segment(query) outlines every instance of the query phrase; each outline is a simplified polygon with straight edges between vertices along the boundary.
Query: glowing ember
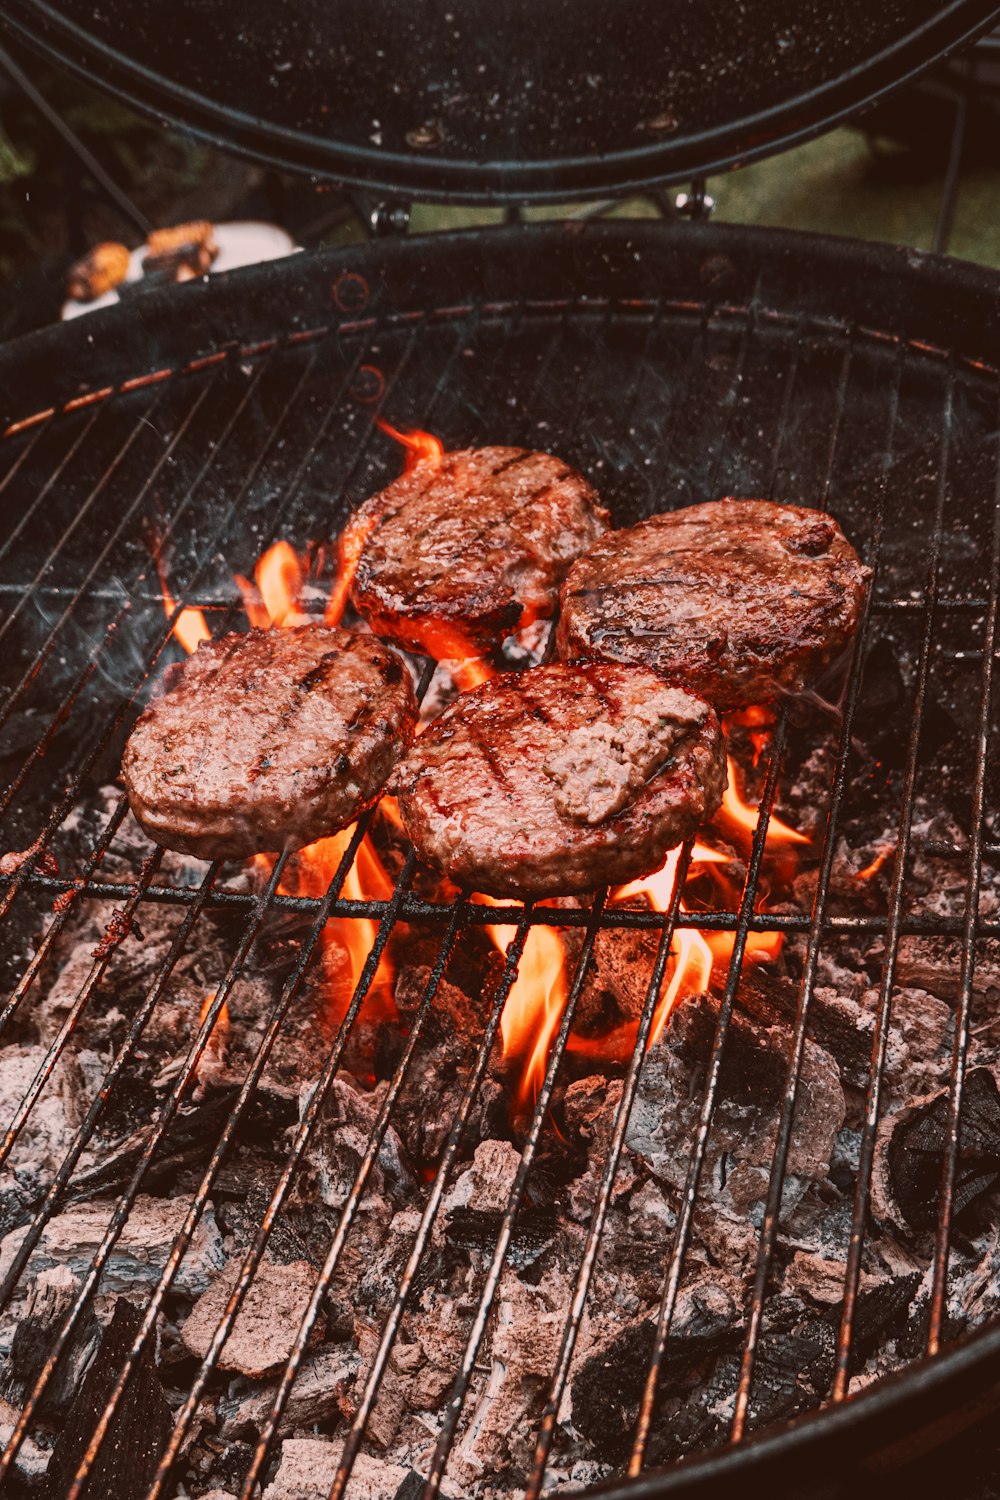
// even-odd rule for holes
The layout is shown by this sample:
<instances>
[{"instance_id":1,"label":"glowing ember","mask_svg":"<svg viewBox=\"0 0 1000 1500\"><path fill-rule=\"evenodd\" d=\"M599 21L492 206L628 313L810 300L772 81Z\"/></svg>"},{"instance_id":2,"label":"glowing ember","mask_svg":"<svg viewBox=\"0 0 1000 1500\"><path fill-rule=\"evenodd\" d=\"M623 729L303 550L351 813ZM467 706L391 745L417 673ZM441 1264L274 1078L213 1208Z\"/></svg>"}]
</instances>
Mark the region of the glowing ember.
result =
<instances>
[{"instance_id":1,"label":"glowing ember","mask_svg":"<svg viewBox=\"0 0 1000 1500\"><path fill-rule=\"evenodd\" d=\"M565 950L559 935L551 928L538 926L529 929L514 983L506 1000L501 1018L501 1031L504 1056L526 1058L518 1090L518 1099L529 1106L537 1095L544 1077L549 1048L560 1021L568 991L566 979ZM515 927L487 926L486 931L499 951L505 954L516 933ZM476 899L490 905L504 904L487 895L478 894Z\"/></svg>"},{"instance_id":2,"label":"glowing ember","mask_svg":"<svg viewBox=\"0 0 1000 1500\"><path fill-rule=\"evenodd\" d=\"M382 418L377 418L376 424L380 430L400 444L405 450L405 465L404 472L410 473L421 463L438 464L444 452L444 447L440 440L430 433L417 429L404 431L395 428Z\"/></svg>"},{"instance_id":3,"label":"glowing ember","mask_svg":"<svg viewBox=\"0 0 1000 1500\"><path fill-rule=\"evenodd\" d=\"M894 852L895 845L885 845L880 847L875 857L868 866L856 873L855 878L859 881L868 881L874 877Z\"/></svg>"}]
</instances>

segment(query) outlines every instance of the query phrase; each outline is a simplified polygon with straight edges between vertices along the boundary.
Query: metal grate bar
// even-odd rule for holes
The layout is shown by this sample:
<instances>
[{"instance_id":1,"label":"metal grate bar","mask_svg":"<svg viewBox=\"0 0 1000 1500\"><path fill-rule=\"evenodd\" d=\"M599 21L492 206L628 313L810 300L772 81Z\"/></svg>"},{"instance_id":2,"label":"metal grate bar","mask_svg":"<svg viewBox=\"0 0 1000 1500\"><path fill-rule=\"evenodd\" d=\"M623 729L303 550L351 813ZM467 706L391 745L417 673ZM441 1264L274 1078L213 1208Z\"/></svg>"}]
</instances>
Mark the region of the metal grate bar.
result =
<instances>
[{"instance_id":1,"label":"metal grate bar","mask_svg":"<svg viewBox=\"0 0 1000 1500\"><path fill-rule=\"evenodd\" d=\"M488 1322L527 1181L550 1104L557 1076L565 1051L580 995L591 963L594 946L607 898L607 889L602 889L595 896L591 917L555 1038L551 1046L545 1076L537 1097L529 1130L504 1212L492 1259L457 1375L444 1407L444 1418L434 1450L423 1494L427 1500L433 1500L438 1495L470 1384L475 1363ZM346 1445L329 1500L341 1500L351 1466Z\"/></svg>"},{"instance_id":2,"label":"metal grate bar","mask_svg":"<svg viewBox=\"0 0 1000 1500\"><path fill-rule=\"evenodd\" d=\"M13 876L0 903L0 922L7 913L14 898L33 871L33 867L55 829L60 825L75 801L85 778L124 719L169 637L183 606L177 604L155 640L152 650L145 658L144 668L132 692L119 708L84 760L62 802L57 805L36 844L34 853ZM182 514L186 511L202 478L226 441L268 366L266 359L248 386L211 453L192 481L166 529L165 536L169 536ZM301 385L301 380L294 389L277 422L268 433L264 444L216 531L213 541L223 534L243 495L276 437ZM109 626L104 639L92 652L88 668L92 672L131 606L127 599L119 615ZM50 724L50 732L69 708L65 701ZM184 431L200 405L199 396L182 425ZM160 468L158 464L144 487L143 493L147 492ZM45 741L45 735L29 756L29 760L38 754ZM70 702L83 685L83 680L70 689ZM18 690L18 694L39 664L38 659ZM79 892L79 886L73 881L67 888ZM3 713L9 712L13 703L11 698Z\"/></svg>"},{"instance_id":3,"label":"metal grate bar","mask_svg":"<svg viewBox=\"0 0 1000 1500\"><path fill-rule=\"evenodd\" d=\"M0 547L0 562L4 558L32 522L46 501L53 488L59 481L67 470L72 471L78 452L98 421L102 408L95 406L67 450L57 462L55 469L36 493L33 502L26 507L16 525ZM45 423L40 432L46 430L49 424ZM71 524L71 528L79 520L79 516Z\"/></svg>"},{"instance_id":4,"label":"metal grate bar","mask_svg":"<svg viewBox=\"0 0 1000 1500\"><path fill-rule=\"evenodd\" d=\"M851 1224L842 1314L838 1334L832 1399L838 1403L847 1396L851 1347L882 1092L898 946L902 931L903 903L917 781L919 747L934 632L933 628L945 504L948 491L947 471L953 414L954 368L949 360L943 412L939 476L925 592L925 611L917 669L912 725L909 737L898 841L893 865L885 953L873 1039L872 1055Z\"/></svg>"},{"instance_id":5,"label":"metal grate bar","mask_svg":"<svg viewBox=\"0 0 1000 1500\"><path fill-rule=\"evenodd\" d=\"M72 890L82 897L117 901L125 898L131 886L121 882L90 880L78 886L75 881L33 873L23 878L26 888L58 895ZM903 916L900 930L903 935L962 935L963 918L913 913ZM770 911L750 915L748 929L755 932L808 933L812 921L807 914ZM734 932L740 921L739 911L722 909L679 913L677 928ZM826 915L823 931L831 932L880 934L886 931L888 919L875 913ZM609 908L604 925L609 928L660 931L662 915L642 908ZM403 901L400 920L416 922L448 922L452 904L410 896ZM530 926L586 927L586 911L536 908L530 918ZM360 900L344 899L336 901L331 916L382 918L387 903L382 899ZM145 897L151 903L188 907L198 898L191 887L151 885ZM468 920L471 925L514 925L521 914L518 907L500 906L489 911L471 911ZM212 893L208 905L211 910L249 909L255 899L249 894L219 888ZM310 915L317 910L319 897L279 896L274 904L277 911ZM1000 919L980 918L977 924L978 937L1000 937ZM0 876L0 891L17 882L17 876ZM987 845L986 853L998 852Z\"/></svg>"},{"instance_id":6,"label":"metal grate bar","mask_svg":"<svg viewBox=\"0 0 1000 1500\"><path fill-rule=\"evenodd\" d=\"M323 927L316 923L308 953L302 955L279 1003L281 1014L273 1018L256 1053L253 1064L239 1095L239 1114L234 1108L192 1202L129 1350L68 1491L65 1500L79 1500L132 1372L154 1328L162 1305L207 1204L209 1194L238 1122L257 1084L288 1005L296 993ZM325 1069L331 1083L349 1033L373 978L398 913L389 910L380 926ZM364 831L360 825L336 872L335 881L344 880ZM396 887L400 896L411 875L415 857L409 855ZM319 1115L319 1103L310 1112L310 1129Z\"/></svg>"},{"instance_id":7,"label":"metal grate bar","mask_svg":"<svg viewBox=\"0 0 1000 1500\"><path fill-rule=\"evenodd\" d=\"M246 940L245 949L241 946L241 950L234 962L236 969L231 966L227 979L217 993L212 1005L205 1019L206 1025L203 1025L199 1034L201 1038L201 1046L203 1047L204 1041L210 1033L215 1020L225 1000L225 996L238 974L243 962L255 935L263 918L266 908L261 908L260 903L260 898L253 900L250 923L247 930L249 935ZM130 1185L130 1189L119 1203L118 1211L116 1209L116 1218L124 1206L124 1212L121 1219L121 1223L123 1223L131 1206L131 1201L126 1201L129 1197L130 1191L132 1200L137 1192L143 1175L152 1157L152 1153L156 1149L156 1145L169 1125L180 1099L183 1088L183 1080L184 1074L173 1094L165 1107L165 1112L161 1117L159 1128L158 1130L154 1130L153 1137L148 1143L142 1159L139 1164L136 1170L137 1174ZM339 890L345 875L350 866L350 861L363 834L363 827L358 833L348 852L349 858L346 856L338 872L331 889L331 895ZM127 808L127 804L123 798L115 817L111 820L113 826L110 826L103 842L105 849ZM280 876L280 869L283 868L285 861L284 855L279 862L278 872L276 876L272 876L272 880L265 895L268 896L267 906L270 906L277 888L277 881ZM101 1260L101 1265L112 1247L113 1243L122 1224L119 1223L109 1244L107 1237L99 1252L97 1258ZM180 606L178 606L168 622L162 638L157 648L157 654L162 645L169 636L170 626L173 620L180 613ZM23 1439L23 1434L19 1438L16 1430L10 1446L14 1449L9 1460L5 1454L4 1462L10 1462L16 1454L17 1448ZM79 1301L70 1311L70 1317L75 1321L82 1309L83 1302ZM269 442L274 439L280 426L280 419L279 423L274 427L269 435ZM61 1337L68 1338L72 1331L72 1327L68 1323ZM286 405L282 414L282 419L290 408L295 392L289 399L289 401ZM200 1055L201 1047L199 1047L197 1056L191 1062L191 1070L196 1069L198 1058ZM42 1391L35 1391L32 1398L36 1403L45 1387L42 1384ZM43 1370L40 1380L44 1377L46 1383L52 1371L49 1371L49 1375ZM229 1128L235 1128L235 1124L238 1117L234 1115L234 1117ZM175 1263L178 1265L183 1254L183 1250ZM1 1466L0 1468L0 1480L5 1471ZM174 963L179 955L180 949L174 956ZM71 1028L66 1028L66 1036L68 1037ZM255 472L260 460L256 463L252 472ZM97 1267L97 1275L99 1276L101 1267ZM13 1446L15 1437L17 1440L17 1447ZM193 923L187 926L186 931L190 931L190 927ZM123 712L127 709L128 703L122 711ZM322 922L319 923L320 931L322 926ZM250 483L250 475L246 482ZM162 983L157 987L162 989ZM82 1004L78 1000L78 1007ZM400 897L402 894L402 887L400 891ZM147 672L151 668L147 667Z\"/></svg>"},{"instance_id":8,"label":"metal grate bar","mask_svg":"<svg viewBox=\"0 0 1000 1500\"><path fill-rule=\"evenodd\" d=\"M93 1135L104 1108L125 1068L132 1057L147 1023L186 947L193 928L204 910L207 898L221 866L218 861L210 866L199 888L202 900L188 909L152 986L135 1015L96 1096L75 1136L57 1173L35 1213L0 1289L0 1310L6 1307L45 1227L54 1214L79 1159Z\"/></svg>"},{"instance_id":9,"label":"metal grate bar","mask_svg":"<svg viewBox=\"0 0 1000 1500\"><path fill-rule=\"evenodd\" d=\"M531 1473L524 1500L538 1500L544 1480L546 1465L601 1242L619 1163L668 961L670 957L680 903L690 864L692 845L690 839L682 848L670 902L665 915L652 973L640 1013L636 1038L623 1083L622 1096L616 1111L599 1187L571 1302L564 1323L556 1364L539 1428Z\"/></svg>"},{"instance_id":10,"label":"metal grate bar","mask_svg":"<svg viewBox=\"0 0 1000 1500\"><path fill-rule=\"evenodd\" d=\"M30 457L39 442L50 426L51 414L46 420L37 424L32 433L0 480L0 496L8 485L17 475L21 467ZM0 550L1 558L4 550Z\"/></svg>"},{"instance_id":11,"label":"metal grate bar","mask_svg":"<svg viewBox=\"0 0 1000 1500\"><path fill-rule=\"evenodd\" d=\"M794 1024L792 1050L773 1157L744 1346L730 1435L733 1442L741 1441L747 1424L756 1352L778 1230L781 1206L807 1034L809 1014L836 851L839 820L844 796L855 714L861 690L861 671L870 622L873 580L855 639L832 790L823 837L820 866ZM887 483L898 413L901 367L898 363L890 407L888 433L869 560L877 572L883 535Z\"/></svg>"},{"instance_id":12,"label":"metal grate bar","mask_svg":"<svg viewBox=\"0 0 1000 1500\"><path fill-rule=\"evenodd\" d=\"M947 1133L940 1192L934 1256L927 1345L928 1354L938 1353L946 1304L950 1237L954 1206L954 1190L961 1137L961 1115L971 1017L976 954L976 933L982 870L983 823L987 761L992 720L994 655L997 641L998 597L1000 590L1000 452L995 499L990 571L990 600L983 638L980 713L976 746L976 763L971 803L969 859L962 945L962 958L949 1093Z\"/></svg>"},{"instance_id":13,"label":"metal grate bar","mask_svg":"<svg viewBox=\"0 0 1000 1500\"><path fill-rule=\"evenodd\" d=\"M31 664L5 701L0 712L0 726L5 723L31 682L35 679L51 653L60 632L75 612L128 522L137 511L153 484L183 438L212 386L207 384L197 394L170 442L165 447L146 481L120 521L109 541L39 648ZM92 490L87 503L101 493L143 429L145 417L134 424L124 444ZM106 629L103 646L109 646L131 601L127 596ZM36 595L38 582L51 564L51 558L22 599L23 604ZM59 722L68 705L52 718L51 729ZM22 606L18 605L7 620L13 620ZM183 503L174 520L183 513Z\"/></svg>"},{"instance_id":14,"label":"metal grate bar","mask_svg":"<svg viewBox=\"0 0 1000 1500\"><path fill-rule=\"evenodd\" d=\"M698 1125L689 1160L688 1170L657 1319L656 1336L647 1374L628 1470L630 1477L641 1473L650 1433L659 1378L678 1293L718 1091L724 1046L740 977L751 914L756 898L768 827L776 796L778 772L786 735L787 720L783 713L778 719L772 736L768 767L741 898L739 920L711 1050Z\"/></svg>"},{"instance_id":15,"label":"metal grate bar","mask_svg":"<svg viewBox=\"0 0 1000 1500\"><path fill-rule=\"evenodd\" d=\"M308 1120L304 1118L278 1185L258 1230L240 1268L239 1275L187 1397L175 1419L172 1435L146 1500L158 1500L178 1456L199 1403L261 1261L273 1227L301 1157L340 1063L343 1046L363 997L360 986L355 997L359 1003L345 1017L333 1050L311 1094ZM423 996L410 1028L407 1043L392 1078L341 1212L317 1285L323 1287L315 1310L307 1309L302 1325L313 1328L322 1298L335 1273L371 1171L381 1149L390 1120L440 984L461 929L468 904L462 897L452 907L452 917L425 986ZM309 1334L297 1339L287 1364L288 1391L297 1375ZM274 1401L274 1422L280 1422L285 1402ZM254 1088L259 1078L244 1085L245 1090Z\"/></svg>"},{"instance_id":16,"label":"metal grate bar","mask_svg":"<svg viewBox=\"0 0 1000 1500\"><path fill-rule=\"evenodd\" d=\"M94 950L94 963L39 1067L35 1076L24 1095L0 1144L0 1167L7 1159L21 1130L61 1055L80 1015L106 969L115 944L108 940L107 934L103 943ZM147 885L162 859L163 851L156 847L143 863L139 877L121 914L121 927L127 931Z\"/></svg>"},{"instance_id":17,"label":"metal grate bar","mask_svg":"<svg viewBox=\"0 0 1000 1500\"><path fill-rule=\"evenodd\" d=\"M102 1241L61 1324L45 1361L0 1460L0 1482L2 1486L27 1433L45 1391L80 1317L95 1293L106 1261L127 1219L151 1161L175 1114L182 1098L195 1073L206 1043L264 920L287 861L284 853L277 860L266 888L257 899L253 914L246 924L238 949L203 1019L172 1092L160 1110L129 1183L116 1206Z\"/></svg>"},{"instance_id":18,"label":"metal grate bar","mask_svg":"<svg viewBox=\"0 0 1000 1500\"><path fill-rule=\"evenodd\" d=\"M359 1408L346 1442L352 1445L352 1462L374 1403L416 1274L426 1249L451 1168L455 1160L476 1098L484 1078L499 1027L502 1011L517 974L517 969L529 929L525 910L507 952L505 965L497 984L480 1047L458 1111L445 1143L440 1161L411 1251L383 1330L382 1338L371 1367ZM301 1323L295 1343L242 1486L239 1500L252 1500L265 1464L301 1358L300 1343L304 1346L303 1328Z\"/></svg>"}]
</instances>

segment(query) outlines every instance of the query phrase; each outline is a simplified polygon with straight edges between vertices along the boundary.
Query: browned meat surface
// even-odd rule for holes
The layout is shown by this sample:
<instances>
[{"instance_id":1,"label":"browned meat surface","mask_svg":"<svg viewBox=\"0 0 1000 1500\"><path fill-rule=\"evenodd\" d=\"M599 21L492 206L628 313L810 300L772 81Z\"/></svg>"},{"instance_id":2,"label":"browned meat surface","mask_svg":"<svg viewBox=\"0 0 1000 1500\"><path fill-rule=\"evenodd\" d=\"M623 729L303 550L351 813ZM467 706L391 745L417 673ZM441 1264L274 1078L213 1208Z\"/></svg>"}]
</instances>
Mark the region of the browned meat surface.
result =
<instances>
[{"instance_id":1,"label":"browned meat surface","mask_svg":"<svg viewBox=\"0 0 1000 1500\"><path fill-rule=\"evenodd\" d=\"M351 533L364 539L350 597L375 631L407 647L440 658L478 655L532 620L553 615L559 587L571 563L608 527L608 517L586 480L552 455L513 448L490 447L445 453L438 462L423 462L366 502L351 521Z\"/></svg>"},{"instance_id":2,"label":"browned meat surface","mask_svg":"<svg viewBox=\"0 0 1000 1500\"><path fill-rule=\"evenodd\" d=\"M669 685L648 669L596 663L556 664L496 677L459 699L419 737L396 773L400 812L418 853L461 885L493 894L532 897L580 893L604 884L623 883L660 868L667 851L697 829L719 806L726 779L724 753L717 716L704 700Z\"/></svg>"},{"instance_id":3,"label":"browned meat surface","mask_svg":"<svg viewBox=\"0 0 1000 1500\"><path fill-rule=\"evenodd\" d=\"M376 800L387 777L412 738L417 708L408 669L397 653L368 635L314 624L294 629L254 630L204 643L176 672L164 695L153 702L138 719L125 749L122 768L132 810L150 837L171 848L202 858L231 858L301 846L347 825Z\"/></svg>"},{"instance_id":4,"label":"browned meat surface","mask_svg":"<svg viewBox=\"0 0 1000 1500\"><path fill-rule=\"evenodd\" d=\"M741 707L799 691L816 680L844 653L856 629L871 575L832 518L816 511L758 500L729 499L686 507L603 537L573 565L562 589L558 647L562 659L591 658L645 664L707 698L719 709Z\"/></svg>"}]
</instances>

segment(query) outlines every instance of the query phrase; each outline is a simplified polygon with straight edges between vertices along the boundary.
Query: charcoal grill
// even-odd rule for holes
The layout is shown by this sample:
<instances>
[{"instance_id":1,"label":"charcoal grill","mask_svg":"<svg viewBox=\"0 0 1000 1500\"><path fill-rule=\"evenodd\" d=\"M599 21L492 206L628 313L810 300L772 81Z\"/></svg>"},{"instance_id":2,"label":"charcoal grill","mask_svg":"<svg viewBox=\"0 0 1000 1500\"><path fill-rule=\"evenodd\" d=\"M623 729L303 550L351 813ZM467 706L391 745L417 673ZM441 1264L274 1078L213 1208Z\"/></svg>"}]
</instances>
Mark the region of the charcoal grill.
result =
<instances>
[{"instance_id":1,"label":"charcoal grill","mask_svg":"<svg viewBox=\"0 0 1000 1500\"><path fill-rule=\"evenodd\" d=\"M830 1494L838 1480L863 1488L992 1413L1000 1399L1000 1326L952 1344L944 1316L952 1201L977 949L1000 925L978 910L984 862L996 861L997 726L992 696L1000 551L1000 335L993 275L906 251L729 228L599 225L502 230L291 259L184 290L184 317L166 291L145 298L141 340L130 308L36 336L0 353L7 407L2 455L3 736L12 774L3 802L5 848L33 850L1 883L10 992L0 1023L13 1036L25 1007L44 1003L43 958L72 912L109 900L120 910L4 1140L5 1157L14 1149L86 1007L150 904L175 904L184 918L56 1176L39 1187L23 1241L0 1290L7 1302L46 1223L61 1205L109 1098L126 1083L172 971L211 912L231 918L230 961L163 1106L148 1116L149 1137L2 1460L7 1477L70 1329L89 1310L106 1260L191 1081L224 1002L234 1005L253 940L273 915L294 912L310 924L252 1066L212 1149L165 1268L65 1492L79 1495L206 1205L329 914L374 918L378 935L226 1309L228 1326L260 1261L386 942L399 922L428 925L438 934L438 955L408 1047L397 1064L242 1493L251 1494L413 1053L455 940L468 925L504 917L518 929L466 1084L341 1468L347 1474L461 1142L526 935L536 923L584 929L583 944L437 1447L431 1482L444 1471L527 1179L532 1169L596 935L607 928L649 927L661 935L635 1049L550 1393L531 1492L537 1494L671 938L685 924L734 932L736 940L711 1052L676 1233L664 1245L661 1320L631 1468L640 1472L657 1372L664 1357L748 932L802 933L806 957L743 1357L731 1450L611 1488L613 1495L713 1494L751 1476L777 1494ZM417 897L411 855L389 900L357 902L342 898L343 866L322 900L279 894L280 861L263 893L235 892L213 864L195 889L164 879L154 848L132 881L109 878L102 867L127 809L121 801L76 869L53 870L44 849L87 785L115 778L122 731L173 649L169 630L184 605L232 615L237 602L232 581L276 534L321 538L336 532L348 508L399 468L396 453L374 422L432 429L451 447L487 440L552 446L597 483L619 524L706 494L761 492L831 507L878 573L848 682L822 828L818 885L812 916L762 911L758 886L766 827L782 782L786 720L775 729L744 888L736 908L693 914L613 909L600 894L590 910L484 909ZM879 1010L833 1384L825 1410L777 1433L746 1438L746 1419L818 952L859 927L884 944ZM958 977L946 1175L937 1229L926 1360L854 1400L844 1401L899 939L916 932L947 940ZM866 651L881 637L904 642L911 668L894 812L898 836L885 908L862 916L837 914L829 895L839 827L854 794L849 761ZM923 749L924 726L941 701L956 712L967 791L955 897L946 913L929 913L909 887L915 799L940 773ZM221 1325L175 1423L150 1495L170 1494L177 1454L226 1333ZM170 538L172 609L165 605L150 551L151 527ZM21 910L42 932L34 958L18 963Z\"/></svg>"},{"instance_id":2,"label":"charcoal grill","mask_svg":"<svg viewBox=\"0 0 1000 1500\"><path fill-rule=\"evenodd\" d=\"M162 1270L138 1313L115 1315L48 1469L49 1498L175 1493L221 1350L288 1209L387 946L402 926L433 939L434 961L342 1205L317 1255L294 1346L233 1488L258 1495L328 1291L355 1251L364 1196L461 941L484 923L508 922L516 934L481 1010L474 1052L353 1411L332 1494L364 1492L356 1465L408 1302L428 1282L444 1193L462 1166L504 1006L532 929L551 926L574 938L571 986L534 1108L518 1133L517 1175L483 1256L467 1333L426 1468L403 1483L398 1500L439 1491L471 1397L500 1279L545 1155L550 1118L598 940L639 930L654 936L643 1006L546 1388L525 1490L541 1493L604 1239L654 1013L677 932L692 926L734 937L708 1044L683 1187L658 1271L660 1302L628 1452L606 1496L715 1495L747 1482L796 1498L948 1483L969 1434L989 1425L1000 1405L1000 1324L958 1338L948 1312L949 1259L959 1210L963 1109L983 947L1000 936L989 895L1000 847L994 670L1000 581L1000 287L994 275L909 251L723 227L574 222L393 242L298 258L142 298L0 350L0 749L6 789L0 798L0 961L6 988L0 1035L14 1041L50 991L48 963L71 924L96 911L106 926L16 1106L0 1156L14 1165L106 985L114 986L152 911L176 911L172 939L102 1062L61 1166L0 1196L0 1214L23 1235L1 1267L0 1312L17 1296L48 1225L93 1182L117 1183L101 1235L8 1419L0 1488L17 1495L45 1401L94 1311L111 1259L184 1114L225 1006L237 1013L257 946L278 923L298 923L290 957L240 1087L190 1156ZM124 799L74 844L63 836L83 803L116 777L124 733L176 648L171 631L185 608L201 608L219 630L241 618L234 581L276 537L328 545L353 507L398 471L398 453L377 423L432 430L449 447L510 442L555 450L592 479L619 525L707 496L761 494L830 508L877 573L839 707L804 730L795 708L778 717L762 764L760 806L738 899L688 913L676 893L665 913L615 904L604 891L581 909L481 905L427 894L411 851L386 899L348 899L343 887L367 825L363 820L324 896L286 895L281 859L258 890L215 863L191 886L152 845L123 866ZM525 56L518 8L470 31L437 6L410 7L399 35L380 26L378 7L285 8L287 37L304 25L323 41L290 76L232 7L175 7L170 28L190 45L172 50L159 30L84 6L16 0L4 24L128 100L259 157L403 194L522 202L660 183L775 149L856 108L990 23L990 4L855 7L781 7L780 49L735 5L730 28L697 7L617 6L620 31L647 44L593 54L576 7L570 48L557 14ZM675 1317L755 932L795 938L802 960L778 1102L778 1123L725 1428L712 1451L663 1467L656 1459L659 1390L675 1346ZM823 958L846 941L868 945L877 991L858 1161L849 1193L831 1370L810 1414L762 1431L754 1403L783 1237L780 1215ZM926 1316L907 1367L859 1395L851 1391L875 1165L903 942L915 935L943 943L953 974L953 1040ZM328 917L375 923L365 966L249 1231L228 1300L175 1412L160 1404L151 1349L242 1131L258 1128L264 1069L289 1046L289 1016L311 977ZM811 910L774 907L763 885L765 841L806 734L821 734L834 751L822 781ZM143 1088L144 1041L210 923L223 960L158 1103ZM857 913L838 902L839 841L862 803L893 834L884 899ZM879 649L901 664L897 738L882 766L860 755L881 703L870 665ZM139 1145L116 1179L85 1156L123 1097L137 1118ZM916 873L928 853L951 869L944 893L927 892ZM452 95L453 80L481 64L487 81ZM774 66L771 79L747 61L748 36ZM670 108L663 102L662 52L673 45ZM914 815L948 804L948 831ZM508 92L509 39L524 67ZM154 558L169 555L169 595Z\"/></svg>"}]
</instances>

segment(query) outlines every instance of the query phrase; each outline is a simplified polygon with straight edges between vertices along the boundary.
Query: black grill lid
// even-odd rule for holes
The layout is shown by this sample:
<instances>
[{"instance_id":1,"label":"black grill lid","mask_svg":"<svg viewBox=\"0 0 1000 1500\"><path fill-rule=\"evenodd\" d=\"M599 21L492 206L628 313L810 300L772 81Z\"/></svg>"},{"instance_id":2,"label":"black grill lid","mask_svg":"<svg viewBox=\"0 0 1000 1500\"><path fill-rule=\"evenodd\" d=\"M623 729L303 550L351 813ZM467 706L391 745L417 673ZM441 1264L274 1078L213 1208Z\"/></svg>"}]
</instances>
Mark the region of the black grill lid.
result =
<instances>
[{"instance_id":1,"label":"black grill lid","mask_svg":"<svg viewBox=\"0 0 1000 1500\"><path fill-rule=\"evenodd\" d=\"M283 0L265 7L216 0L133 0L128 4L94 4L94 0L8 0L0 19L25 40L135 106L190 128L222 145L276 164L403 194L464 200L559 200L680 180L773 151L848 115L985 28L1000 8L988 0L688 0Z\"/></svg>"}]
</instances>

